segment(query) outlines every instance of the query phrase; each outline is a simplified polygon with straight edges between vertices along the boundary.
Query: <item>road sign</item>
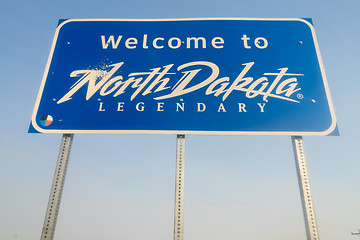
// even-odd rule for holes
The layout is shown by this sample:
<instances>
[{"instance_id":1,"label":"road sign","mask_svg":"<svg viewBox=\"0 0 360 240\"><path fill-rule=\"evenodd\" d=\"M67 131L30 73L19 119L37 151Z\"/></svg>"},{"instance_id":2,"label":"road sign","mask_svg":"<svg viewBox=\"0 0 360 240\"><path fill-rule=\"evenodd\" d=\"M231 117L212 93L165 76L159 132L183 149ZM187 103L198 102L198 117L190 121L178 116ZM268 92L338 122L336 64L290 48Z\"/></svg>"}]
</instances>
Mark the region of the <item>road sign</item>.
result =
<instances>
[{"instance_id":1,"label":"road sign","mask_svg":"<svg viewBox=\"0 0 360 240\"><path fill-rule=\"evenodd\" d=\"M298 19L276 19L218 18L216 19L179 19L145 20L111 19L74 19L60 21L53 42L33 114L29 132L57 133L133 133L178 134L232 134L255 135L326 135L332 133L337 126L334 111L314 29L310 20Z\"/></svg>"}]
</instances>

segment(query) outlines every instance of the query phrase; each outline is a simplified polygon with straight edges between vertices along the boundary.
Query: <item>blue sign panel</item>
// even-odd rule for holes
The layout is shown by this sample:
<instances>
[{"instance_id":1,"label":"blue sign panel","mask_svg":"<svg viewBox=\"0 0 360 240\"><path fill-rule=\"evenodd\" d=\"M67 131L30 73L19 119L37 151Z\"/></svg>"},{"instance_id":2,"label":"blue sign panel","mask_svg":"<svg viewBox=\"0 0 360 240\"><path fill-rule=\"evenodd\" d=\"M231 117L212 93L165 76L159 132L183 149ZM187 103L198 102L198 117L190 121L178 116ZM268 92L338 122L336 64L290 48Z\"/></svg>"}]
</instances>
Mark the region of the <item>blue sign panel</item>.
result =
<instances>
[{"instance_id":1,"label":"blue sign panel","mask_svg":"<svg viewBox=\"0 0 360 240\"><path fill-rule=\"evenodd\" d=\"M122 133L213 134L274 135L327 135L333 132L336 126L336 121L323 66L313 26L308 20L300 19L178 19L160 20L84 19L65 20L60 23L57 29L32 118L30 132L57 133Z\"/></svg>"}]
</instances>

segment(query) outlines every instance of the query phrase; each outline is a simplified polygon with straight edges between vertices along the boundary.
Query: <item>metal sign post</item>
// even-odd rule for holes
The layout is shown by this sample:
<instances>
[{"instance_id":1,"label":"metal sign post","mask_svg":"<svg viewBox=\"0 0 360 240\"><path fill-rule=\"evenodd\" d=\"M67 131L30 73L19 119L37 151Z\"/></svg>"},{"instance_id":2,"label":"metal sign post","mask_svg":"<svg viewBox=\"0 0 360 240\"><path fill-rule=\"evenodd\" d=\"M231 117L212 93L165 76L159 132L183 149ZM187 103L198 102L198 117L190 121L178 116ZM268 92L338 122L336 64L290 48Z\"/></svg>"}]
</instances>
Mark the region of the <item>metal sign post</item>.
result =
<instances>
[{"instance_id":1,"label":"metal sign post","mask_svg":"<svg viewBox=\"0 0 360 240\"><path fill-rule=\"evenodd\" d=\"M177 135L177 142L176 165L176 178L175 201L174 224L174 240L183 240L184 224L184 176L185 154L185 135Z\"/></svg>"},{"instance_id":2,"label":"metal sign post","mask_svg":"<svg viewBox=\"0 0 360 240\"><path fill-rule=\"evenodd\" d=\"M296 167L300 192L305 224L307 236L307 240L319 240L319 237L314 208L313 204L311 188L310 183L306 161L303 143L302 136L292 136L292 141L295 159L296 163Z\"/></svg>"},{"instance_id":3,"label":"metal sign post","mask_svg":"<svg viewBox=\"0 0 360 240\"><path fill-rule=\"evenodd\" d=\"M74 134L63 134L62 140L59 153L58 159L54 176L50 195L43 227L41 236L41 240L52 240L54 236L55 229L59 210L64 183L71 149Z\"/></svg>"}]
</instances>

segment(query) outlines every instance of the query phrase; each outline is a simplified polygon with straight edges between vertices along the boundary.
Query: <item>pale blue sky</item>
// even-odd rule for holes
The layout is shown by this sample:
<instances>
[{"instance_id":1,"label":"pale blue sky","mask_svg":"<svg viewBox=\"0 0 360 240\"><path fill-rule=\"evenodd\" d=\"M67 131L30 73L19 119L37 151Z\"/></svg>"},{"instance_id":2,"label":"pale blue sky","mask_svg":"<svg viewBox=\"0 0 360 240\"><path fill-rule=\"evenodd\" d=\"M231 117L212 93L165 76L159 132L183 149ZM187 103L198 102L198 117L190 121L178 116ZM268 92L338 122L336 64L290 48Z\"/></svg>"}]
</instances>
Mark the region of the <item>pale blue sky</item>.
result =
<instances>
[{"instance_id":1,"label":"pale blue sky","mask_svg":"<svg viewBox=\"0 0 360 240\"><path fill-rule=\"evenodd\" d=\"M27 129L57 24L58 18L174 18L197 17L237 17L312 18L313 20L338 121L341 137L304 137L304 141L321 240L349 240L358 238L349 234L360 228L360 194L359 127L360 109L358 105L359 89L360 24L359 17L360 2L356 0L328 1L261 0L257 1L230 0L184 1L163 0L145 1L136 0L116 1L99 0L31 1L3 0L0 4L0 64L2 73L0 98L2 113L0 121L0 240L12 240L17 233L19 240L39 240L61 138L58 134L28 134ZM306 238L290 136L186 136L185 224L185 240L207 239L212 240L259 239L277 240L286 239L301 240ZM172 239L176 135L75 135L55 237L56 240L139 239L164 240Z\"/></svg>"}]
</instances>

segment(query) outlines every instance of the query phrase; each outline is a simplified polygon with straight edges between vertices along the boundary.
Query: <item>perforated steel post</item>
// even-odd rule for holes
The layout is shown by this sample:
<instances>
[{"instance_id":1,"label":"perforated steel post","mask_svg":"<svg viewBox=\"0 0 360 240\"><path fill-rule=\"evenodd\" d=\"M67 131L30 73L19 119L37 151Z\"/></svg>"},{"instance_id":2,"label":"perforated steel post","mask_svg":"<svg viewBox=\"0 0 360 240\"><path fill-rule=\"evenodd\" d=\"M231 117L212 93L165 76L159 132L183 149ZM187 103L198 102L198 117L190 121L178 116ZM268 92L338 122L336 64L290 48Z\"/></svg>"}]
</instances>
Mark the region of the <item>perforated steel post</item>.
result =
<instances>
[{"instance_id":1,"label":"perforated steel post","mask_svg":"<svg viewBox=\"0 0 360 240\"><path fill-rule=\"evenodd\" d=\"M58 159L54 176L50 195L43 227L41 236L41 240L52 240L54 236L55 229L59 210L61 199L66 173L71 148L74 134L63 134L62 140L59 153Z\"/></svg>"},{"instance_id":2,"label":"perforated steel post","mask_svg":"<svg viewBox=\"0 0 360 240\"><path fill-rule=\"evenodd\" d=\"M176 172L176 179L175 200L175 204L174 225L174 240L183 240L184 226L184 175L185 153L185 135L177 135L177 139Z\"/></svg>"},{"instance_id":3,"label":"perforated steel post","mask_svg":"<svg viewBox=\"0 0 360 240\"><path fill-rule=\"evenodd\" d=\"M311 188L310 183L304 149L302 137L300 136L292 136L292 141L296 165L299 186L302 204L307 237L308 240L319 240L319 237L314 208L313 204Z\"/></svg>"}]
</instances>

